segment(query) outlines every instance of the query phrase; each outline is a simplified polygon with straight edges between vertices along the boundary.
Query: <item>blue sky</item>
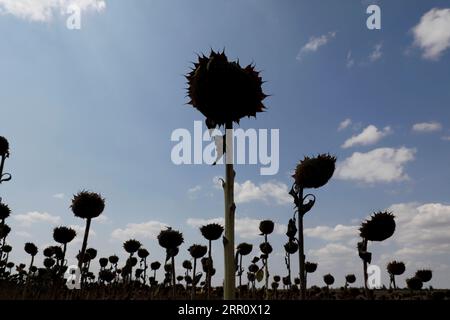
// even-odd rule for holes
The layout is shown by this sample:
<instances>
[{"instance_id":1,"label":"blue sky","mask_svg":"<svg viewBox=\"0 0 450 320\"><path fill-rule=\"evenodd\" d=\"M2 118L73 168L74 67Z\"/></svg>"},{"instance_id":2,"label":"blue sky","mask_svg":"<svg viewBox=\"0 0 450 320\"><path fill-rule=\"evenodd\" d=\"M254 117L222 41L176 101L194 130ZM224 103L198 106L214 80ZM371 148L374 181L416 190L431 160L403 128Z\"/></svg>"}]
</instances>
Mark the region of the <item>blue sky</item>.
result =
<instances>
[{"instance_id":1,"label":"blue sky","mask_svg":"<svg viewBox=\"0 0 450 320\"><path fill-rule=\"evenodd\" d=\"M330 272L336 276L336 285L342 285L345 273L355 273L360 282L362 265L356 250L356 226L373 211L391 209L398 216L396 234L383 244L370 244L375 263L382 267L384 284L389 284L384 265L396 258L407 262L406 276L411 276L419 268L431 268L436 272L430 285L449 288L450 218L449 186L450 130L450 73L450 10L447 1L374 1L381 6L382 30L367 30L366 25L368 1L218 1L84 1L81 30L68 30L62 8L47 1L23 1L26 5L20 8L14 7L14 1L0 0L0 89L1 135L9 139L12 151L4 169L13 175L13 180L0 186L0 195L14 212L8 221L13 230L7 240L14 246L11 256L14 262L29 262L22 248L25 242L34 241L42 248L52 243L51 230L56 225L84 226L84 221L74 217L69 208L71 195L84 188L100 192L107 198L106 217L94 223L89 245L99 249L99 255L124 254L121 243L128 238L137 238L150 250L150 261L163 259L163 252L153 237L164 224L181 229L186 240L178 260L186 259L189 244L203 242L196 224L223 216L223 194L212 181L223 174L224 166L190 165L175 166L170 159L172 131L178 128L193 130L194 120L204 120L202 115L187 104L184 76L199 53L225 48L230 59L240 59L241 64L254 63L265 81L264 91L272 96L266 100L267 112L241 122L241 128L280 129L280 169L276 176L260 176L258 165L237 165L236 190L238 222L237 241L255 243L253 255L262 239L256 234L258 219L272 219L280 225L270 239L275 249L271 274L285 274L282 244L286 242L282 227L294 213L285 192L291 183L290 173L302 156L330 152L338 157L338 169L328 185L314 192L319 200L305 219L307 260L318 262L320 267L308 283L322 285L322 275ZM218 273L221 274L221 243L214 246ZM81 245L78 241L71 246L72 257Z\"/></svg>"}]
</instances>

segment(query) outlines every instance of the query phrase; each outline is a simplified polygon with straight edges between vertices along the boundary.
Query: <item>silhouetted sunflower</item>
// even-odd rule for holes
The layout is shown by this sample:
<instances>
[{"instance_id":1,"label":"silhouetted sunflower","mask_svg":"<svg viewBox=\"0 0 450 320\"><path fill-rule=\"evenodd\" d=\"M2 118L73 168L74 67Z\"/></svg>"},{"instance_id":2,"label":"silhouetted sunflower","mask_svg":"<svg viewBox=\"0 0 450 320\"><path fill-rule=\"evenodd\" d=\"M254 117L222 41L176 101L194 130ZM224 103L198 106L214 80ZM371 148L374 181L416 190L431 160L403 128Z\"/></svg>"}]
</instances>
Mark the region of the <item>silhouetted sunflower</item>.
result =
<instances>
[{"instance_id":1,"label":"silhouetted sunflower","mask_svg":"<svg viewBox=\"0 0 450 320\"><path fill-rule=\"evenodd\" d=\"M325 284L328 286L333 284L334 282L334 277L330 274L326 274L328 275L324 275L323 279L324 279Z\"/></svg>"},{"instance_id":2,"label":"silhouetted sunflower","mask_svg":"<svg viewBox=\"0 0 450 320\"><path fill-rule=\"evenodd\" d=\"M9 154L9 143L7 139L5 137L1 136L0 137L0 155L1 157L10 155Z\"/></svg>"},{"instance_id":3,"label":"silhouetted sunflower","mask_svg":"<svg viewBox=\"0 0 450 320\"><path fill-rule=\"evenodd\" d=\"M99 273L99 279L108 283L112 281L115 277L114 273L109 270L105 269L106 270L101 270Z\"/></svg>"},{"instance_id":4,"label":"silhouetted sunflower","mask_svg":"<svg viewBox=\"0 0 450 320\"><path fill-rule=\"evenodd\" d=\"M298 244L296 242L292 241L288 241L284 246L285 250L288 254L293 254L297 252L298 248Z\"/></svg>"},{"instance_id":5,"label":"silhouetted sunflower","mask_svg":"<svg viewBox=\"0 0 450 320\"><path fill-rule=\"evenodd\" d=\"M108 259L111 264L117 264L119 260L119 257L115 255L113 255L108 258Z\"/></svg>"},{"instance_id":6,"label":"silhouetted sunflower","mask_svg":"<svg viewBox=\"0 0 450 320\"><path fill-rule=\"evenodd\" d=\"M26 253L32 256L34 256L38 253L38 249L36 245L34 243L30 243L30 242L25 244L24 249Z\"/></svg>"},{"instance_id":7,"label":"silhouetted sunflower","mask_svg":"<svg viewBox=\"0 0 450 320\"><path fill-rule=\"evenodd\" d=\"M81 191L73 197L72 201L71 208L75 216L85 219L98 217L103 211L105 207L105 199L101 197L101 195L97 193L86 191Z\"/></svg>"},{"instance_id":8,"label":"silhouetted sunflower","mask_svg":"<svg viewBox=\"0 0 450 320\"><path fill-rule=\"evenodd\" d=\"M55 264L55 260L52 258L45 258L43 263L46 268L50 268Z\"/></svg>"},{"instance_id":9,"label":"silhouetted sunflower","mask_svg":"<svg viewBox=\"0 0 450 320\"><path fill-rule=\"evenodd\" d=\"M336 159L335 157L328 154L321 154L316 157L312 158L306 156L296 167L295 172L293 176L296 185L301 188L317 188L321 187L327 183L331 178L334 172Z\"/></svg>"},{"instance_id":10,"label":"silhouetted sunflower","mask_svg":"<svg viewBox=\"0 0 450 320\"><path fill-rule=\"evenodd\" d=\"M127 253L132 254L133 254L138 251L141 246L141 243L138 241L134 239L131 239L124 242L123 247Z\"/></svg>"},{"instance_id":11,"label":"silhouetted sunflower","mask_svg":"<svg viewBox=\"0 0 450 320\"><path fill-rule=\"evenodd\" d=\"M11 213L11 211L8 205L0 202L0 220L2 220L2 221L9 217Z\"/></svg>"},{"instance_id":12,"label":"silhouetted sunflower","mask_svg":"<svg viewBox=\"0 0 450 320\"><path fill-rule=\"evenodd\" d=\"M405 271L405 264L402 262L393 261L389 263L388 262L387 269L388 273L394 275L402 275Z\"/></svg>"},{"instance_id":13,"label":"silhouetted sunflower","mask_svg":"<svg viewBox=\"0 0 450 320\"><path fill-rule=\"evenodd\" d=\"M62 226L54 228L53 233L53 239L57 242L61 244L66 244L72 241L76 236L76 232L74 229Z\"/></svg>"},{"instance_id":14,"label":"silhouetted sunflower","mask_svg":"<svg viewBox=\"0 0 450 320\"><path fill-rule=\"evenodd\" d=\"M97 254L97 250L93 248L88 248L87 250L86 248L86 253L89 257L89 260L92 260L96 258Z\"/></svg>"},{"instance_id":15,"label":"silhouetted sunflower","mask_svg":"<svg viewBox=\"0 0 450 320\"><path fill-rule=\"evenodd\" d=\"M259 229L261 233L261 235L267 235L272 233L274 229L274 222L270 220L264 220L260 222Z\"/></svg>"},{"instance_id":16,"label":"silhouetted sunflower","mask_svg":"<svg viewBox=\"0 0 450 320\"><path fill-rule=\"evenodd\" d=\"M173 229L169 227L165 230L161 231L157 238L160 246L166 249L174 249L180 246L184 241L182 233Z\"/></svg>"},{"instance_id":17,"label":"silhouetted sunflower","mask_svg":"<svg viewBox=\"0 0 450 320\"><path fill-rule=\"evenodd\" d=\"M234 122L239 123L240 119L244 117L256 117L256 113L261 112L265 109L262 101L267 97L262 90L262 79L252 65L242 68L238 62L229 62L224 52L221 53L212 51L209 57L202 55L194 66L191 72L186 76L188 83L188 95L190 99L188 103L201 112L206 118L206 123L209 128L225 125L228 122Z\"/></svg>"},{"instance_id":18,"label":"silhouetted sunflower","mask_svg":"<svg viewBox=\"0 0 450 320\"><path fill-rule=\"evenodd\" d=\"M388 212L378 212L371 216L370 220L366 220L362 225L360 229L360 236L365 239L371 241L383 241L392 236L396 228L395 217L392 213Z\"/></svg>"},{"instance_id":19,"label":"silhouetted sunflower","mask_svg":"<svg viewBox=\"0 0 450 320\"><path fill-rule=\"evenodd\" d=\"M432 271L430 270L418 270L415 275L415 277L419 278L423 283L430 281L432 278Z\"/></svg>"},{"instance_id":20,"label":"silhouetted sunflower","mask_svg":"<svg viewBox=\"0 0 450 320\"><path fill-rule=\"evenodd\" d=\"M108 264L108 258L105 258L103 257L99 259L99 264L101 268L105 268Z\"/></svg>"},{"instance_id":21,"label":"silhouetted sunflower","mask_svg":"<svg viewBox=\"0 0 450 320\"><path fill-rule=\"evenodd\" d=\"M191 246L190 246L188 250L193 258L196 259L202 258L207 252L207 247L202 245L195 244Z\"/></svg>"},{"instance_id":22,"label":"silhouetted sunflower","mask_svg":"<svg viewBox=\"0 0 450 320\"><path fill-rule=\"evenodd\" d=\"M161 265L161 263L157 261L153 262L150 265L151 270L155 271L159 269Z\"/></svg>"},{"instance_id":23,"label":"silhouetted sunflower","mask_svg":"<svg viewBox=\"0 0 450 320\"><path fill-rule=\"evenodd\" d=\"M43 254L44 256L49 258L53 256L55 253L54 246L48 246L50 247L46 247L43 251Z\"/></svg>"},{"instance_id":24,"label":"silhouetted sunflower","mask_svg":"<svg viewBox=\"0 0 450 320\"><path fill-rule=\"evenodd\" d=\"M347 274L345 278L347 283L351 284L355 282L356 280L356 278L354 274Z\"/></svg>"},{"instance_id":25,"label":"silhouetted sunflower","mask_svg":"<svg viewBox=\"0 0 450 320\"><path fill-rule=\"evenodd\" d=\"M130 257L132 258L128 258L126 262L126 266L128 267L132 267L136 266L136 265L138 261L136 257Z\"/></svg>"},{"instance_id":26,"label":"silhouetted sunflower","mask_svg":"<svg viewBox=\"0 0 450 320\"><path fill-rule=\"evenodd\" d=\"M4 244L2 248L2 251L5 253L10 253L12 251L12 247L10 245Z\"/></svg>"},{"instance_id":27,"label":"silhouetted sunflower","mask_svg":"<svg viewBox=\"0 0 450 320\"><path fill-rule=\"evenodd\" d=\"M281 277L277 275L276 274L273 278L274 281L276 282L280 282L281 281Z\"/></svg>"},{"instance_id":28,"label":"silhouetted sunflower","mask_svg":"<svg viewBox=\"0 0 450 320\"><path fill-rule=\"evenodd\" d=\"M182 267L185 269L190 270L192 269L192 265L191 261L187 260L184 260L182 264Z\"/></svg>"},{"instance_id":29,"label":"silhouetted sunflower","mask_svg":"<svg viewBox=\"0 0 450 320\"><path fill-rule=\"evenodd\" d=\"M6 224L1 224L0 227L0 239L2 239L6 237L7 237L11 230L11 228Z\"/></svg>"},{"instance_id":30,"label":"silhouetted sunflower","mask_svg":"<svg viewBox=\"0 0 450 320\"><path fill-rule=\"evenodd\" d=\"M418 290L422 289L423 285L423 283L421 279L417 277L411 277L413 278L406 279L406 281L407 285L410 290Z\"/></svg>"},{"instance_id":31,"label":"silhouetted sunflower","mask_svg":"<svg viewBox=\"0 0 450 320\"><path fill-rule=\"evenodd\" d=\"M250 264L250 266L248 268L249 271L253 273L255 273L259 271L259 269L258 265L257 265L253 263L254 264Z\"/></svg>"},{"instance_id":32,"label":"silhouetted sunflower","mask_svg":"<svg viewBox=\"0 0 450 320\"><path fill-rule=\"evenodd\" d=\"M144 248L140 248L138 251L138 257L142 259L144 259L148 257L149 255L149 254L148 250Z\"/></svg>"},{"instance_id":33,"label":"silhouetted sunflower","mask_svg":"<svg viewBox=\"0 0 450 320\"><path fill-rule=\"evenodd\" d=\"M244 243L240 243L237 247L237 251L236 253L244 256L250 254L252 250L253 246L252 244Z\"/></svg>"},{"instance_id":34,"label":"silhouetted sunflower","mask_svg":"<svg viewBox=\"0 0 450 320\"><path fill-rule=\"evenodd\" d=\"M272 253L273 249L269 242L264 242L260 244L260 250L263 254L270 255L268 254Z\"/></svg>"},{"instance_id":35,"label":"silhouetted sunflower","mask_svg":"<svg viewBox=\"0 0 450 320\"><path fill-rule=\"evenodd\" d=\"M201 227L200 230L204 238L210 241L214 241L220 238L224 230L223 226L219 224L215 223L210 223L212 224L208 224Z\"/></svg>"},{"instance_id":36,"label":"silhouetted sunflower","mask_svg":"<svg viewBox=\"0 0 450 320\"><path fill-rule=\"evenodd\" d=\"M305 271L308 273L314 273L316 271L318 263L317 265L317 263L307 262L305 264Z\"/></svg>"}]
</instances>

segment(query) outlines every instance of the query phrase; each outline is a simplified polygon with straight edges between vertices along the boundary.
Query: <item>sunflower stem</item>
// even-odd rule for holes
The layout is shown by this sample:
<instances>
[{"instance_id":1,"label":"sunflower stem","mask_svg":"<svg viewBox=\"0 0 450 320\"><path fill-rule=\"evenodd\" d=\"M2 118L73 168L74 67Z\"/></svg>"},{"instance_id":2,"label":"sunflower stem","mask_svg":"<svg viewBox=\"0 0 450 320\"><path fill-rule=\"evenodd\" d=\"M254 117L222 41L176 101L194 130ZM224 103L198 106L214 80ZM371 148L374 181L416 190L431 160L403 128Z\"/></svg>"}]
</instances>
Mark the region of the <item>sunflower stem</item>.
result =
<instances>
[{"instance_id":1,"label":"sunflower stem","mask_svg":"<svg viewBox=\"0 0 450 320\"><path fill-rule=\"evenodd\" d=\"M298 208L298 234L299 256L299 267L300 289L300 296L303 301L306 295L306 286L305 263L304 245L303 224L303 188L299 188L298 193L298 198L301 201Z\"/></svg>"},{"instance_id":2,"label":"sunflower stem","mask_svg":"<svg viewBox=\"0 0 450 320\"><path fill-rule=\"evenodd\" d=\"M87 245L88 238L91 221L91 218L87 218L86 221L86 225L85 230L82 247L81 250L79 259L78 266L81 272L81 283L83 283L84 277L84 273L82 269L82 266L84 261L84 257Z\"/></svg>"}]
</instances>

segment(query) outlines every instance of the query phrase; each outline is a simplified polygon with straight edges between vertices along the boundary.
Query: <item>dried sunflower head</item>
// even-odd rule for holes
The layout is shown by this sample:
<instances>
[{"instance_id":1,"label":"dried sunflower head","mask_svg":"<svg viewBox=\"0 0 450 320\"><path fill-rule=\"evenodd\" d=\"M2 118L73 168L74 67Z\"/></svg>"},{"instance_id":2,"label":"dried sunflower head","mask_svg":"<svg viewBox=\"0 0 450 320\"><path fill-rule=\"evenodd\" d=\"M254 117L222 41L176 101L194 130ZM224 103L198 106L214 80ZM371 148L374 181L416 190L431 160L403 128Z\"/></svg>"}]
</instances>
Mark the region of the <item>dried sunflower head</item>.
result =
<instances>
[{"instance_id":1,"label":"dried sunflower head","mask_svg":"<svg viewBox=\"0 0 450 320\"><path fill-rule=\"evenodd\" d=\"M207 247L202 245L195 244L191 246L190 246L188 250L193 258L196 259L202 258L207 252Z\"/></svg>"},{"instance_id":2,"label":"dried sunflower head","mask_svg":"<svg viewBox=\"0 0 450 320\"><path fill-rule=\"evenodd\" d=\"M0 157L5 157L9 156L9 143L7 139L5 137L1 136L0 137Z\"/></svg>"},{"instance_id":3,"label":"dried sunflower head","mask_svg":"<svg viewBox=\"0 0 450 320\"><path fill-rule=\"evenodd\" d=\"M256 113L261 112L265 109L262 101L268 96L263 93L262 88L263 81L259 74L251 64L244 68L240 66L239 62L230 62L224 52L214 52L212 49L208 58L204 55L198 57L198 62L194 63L192 71L187 74L189 103L206 117L206 123L208 128L212 128L224 125L228 122L234 122L239 123L240 119L244 117L256 117Z\"/></svg>"},{"instance_id":4,"label":"dried sunflower head","mask_svg":"<svg viewBox=\"0 0 450 320\"><path fill-rule=\"evenodd\" d=\"M8 205L0 202L0 220L3 220L9 217L11 213L11 211Z\"/></svg>"},{"instance_id":5,"label":"dried sunflower head","mask_svg":"<svg viewBox=\"0 0 450 320\"><path fill-rule=\"evenodd\" d=\"M387 239L392 236L396 228L395 217L392 213L388 212L377 212L370 217L370 219L362 223L360 230L360 236L364 239L371 241L383 241Z\"/></svg>"},{"instance_id":6,"label":"dried sunflower head","mask_svg":"<svg viewBox=\"0 0 450 320\"><path fill-rule=\"evenodd\" d=\"M210 223L212 224L208 224L201 227L200 230L204 238L210 241L214 241L220 238L224 230L223 226L219 224L215 223Z\"/></svg>"},{"instance_id":7,"label":"dried sunflower head","mask_svg":"<svg viewBox=\"0 0 450 320\"><path fill-rule=\"evenodd\" d=\"M261 235L267 235L272 233L274 229L274 222L270 220L264 220L260 222L259 229L261 233Z\"/></svg>"},{"instance_id":8,"label":"dried sunflower head","mask_svg":"<svg viewBox=\"0 0 450 320\"><path fill-rule=\"evenodd\" d=\"M237 253L244 256L250 254L252 250L253 246L252 244L246 243L240 243L237 247Z\"/></svg>"},{"instance_id":9,"label":"dried sunflower head","mask_svg":"<svg viewBox=\"0 0 450 320\"><path fill-rule=\"evenodd\" d=\"M100 194L92 192L86 191L82 191L73 196L71 208L75 216L85 219L90 219L98 217L103 211L105 207L105 200Z\"/></svg>"},{"instance_id":10,"label":"dried sunflower head","mask_svg":"<svg viewBox=\"0 0 450 320\"><path fill-rule=\"evenodd\" d=\"M132 254L138 251L141 246L141 244L138 240L132 239L131 239L124 242L123 247L127 253Z\"/></svg>"},{"instance_id":11,"label":"dried sunflower head","mask_svg":"<svg viewBox=\"0 0 450 320\"><path fill-rule=\"evenodd\" d=\"M402 262L398 262L394 260L394 261L388 263L387 268L388 273L394 275L400 275L404 273L405 271L405 264Z\"/></svg>"},{"instance_id":12,"label":"dried sunflower head","mask_svg":"<svg viewBox=\"0 0 450 320\"><path fill-rule=\"evenodd\" d=\"M296 186L302 188L318 188L324 186L331 178L334 172L335 168L336 157L332 156L328 154L321 154L316 157L311 158L306 156L296 167L295 172L293 176Z\"/></svg>"},{"instance_id":13,"label":"dried sunflower head","mask_svg":"<svg viewBox=\"0 0 450 320\"><path fill-rule=\"evenodd\" d=\"M68 227L62 226L54 228L53 233L53 239L57 242L61 244L66 244L72 241L76 236L76 231L73 229Z\"/></svg>"},{"instance_id":14,"label":"dried sunflower head","mask_svg":"<svg viewBox=\"0 0 450 320\"><path fill-rule=\"evenodd\" d=\"M183 234L178 231L174 230L170 227L165 230L162 230L158 236L158 242L160 246L166 249L174 249L180 246L184 241Z\"/></svg>"},{"instance_id":15,"label":"dried sunflower head","mask_svg":"<svg viewBox=\"0 0 450 320\"><path fill-rule=\"evenodd\" d=\"M419 278L423 283L430 281L432 278L432 271L427 269L422 269L424 270L418 270L415 275L415 277Z\"/></svg>"}]
</instances>

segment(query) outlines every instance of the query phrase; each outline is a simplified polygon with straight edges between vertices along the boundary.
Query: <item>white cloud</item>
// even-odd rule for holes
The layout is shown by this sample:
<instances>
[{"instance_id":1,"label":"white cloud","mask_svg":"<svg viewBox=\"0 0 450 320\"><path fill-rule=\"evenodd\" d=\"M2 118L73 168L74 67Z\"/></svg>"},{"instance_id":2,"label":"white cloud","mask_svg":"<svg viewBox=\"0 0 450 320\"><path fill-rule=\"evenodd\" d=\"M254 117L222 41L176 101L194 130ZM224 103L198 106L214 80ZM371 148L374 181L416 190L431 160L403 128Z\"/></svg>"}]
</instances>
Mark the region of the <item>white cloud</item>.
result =
<instances>
[{"instance_id":1,"label":"white cloud","mask_svg":"<svg viewBox=\"0 0 450 320\"><path fill-rule=\"evenodd\" d=\"M32 236L29 232L25 231L17 231L16 230L15 235L26 238L31 238Z\"/></svg>"},{"instance_id":2,"label":"white cloud","mask_svg":"<svg viewBox=\"0 0 450 320\"><path fill-rule=\"evenodd\" d=\"M349 68L353 67L353 66L355 62L353 58L352 57L352 53L350 50L347 54L346 59L346 64L347 68Z\"/></svg>"},{"instance_id":3,"label":"white cloud","mask_svg":"<svg viewBox=\"0 0 450 320\"><path fill-rule=\"evenodd\" d=\"M75 225L69 225L69 227L76 231L76 235L75 239L71 242L72 244L77 243L81 243L83 240L85 230L85 226ZM91 226L89 230L89 237L91 238L96 236L96 234L95 230Z\"/></svg>"},{"instance_id":4,"label":"white cloud","mask_svg":"<svg viewBox=\"0 0 450 320\"><path fill-rule=\"evenodd\" d=\"M374 49L369 56L370 61L373 62L374 62L380 59L382 55L382 43L381 43L374 45Z\"/></svg>"},{"instance_id":5,"label":"white cloud","mask_svg":"<svg viewBox=\"0 0 450 320\"><path fill-rule=\"evenodd\" d=\"M188 192L188 197L191 199L196 199L198 195L198 194L202 189L203 188L199 185L197 185L193 187L188 189L187 194Z\"/></svg>"},{"instance_id":6,"label":"white cloud","mask_svg":"<svg viewBox=\"0 0 450 320\"><path fill-rule=\"evenodd\" d=\"M156 221L149 221L141 223L130 223L125 226L127 227L123 229L119 228L112 231L111 237L114 239L121 240L121 241L126 240L133 238L146 239L144 238L152 239L156 239L157 235L159 234L161 230L165 229L168 225L164 223Z\"/></svg>"},{"instance_id":7,"label":"white cloud","mask_svg":"<svg viewBox=\"0 0 450 320\"><path fill-rule=\"evenodd\" d=\"M109 222L109 217L106 215L103 214L94 219L95 221L95 222L99 223L103 223L101 224Z\"/></svg>"},{"instance_id":8,"label":"white cloud","mask_svg":"<svg viewBox=\"0 0 450 320\"><path fill-rule=\"evenodd\" d=\"M61 220L62 219L58 216L54 216L47 213L46 212L42 213L35 211L32 212L29 212L25 214L20 214L13 216L14 219L19 222L20 225L28 227L36 223L45 222L43 223L58 224Z\"/></svg>"},{"instance_id":9,"label":"white cloud","mask_svg":"<svg viewBox=\"0 0 450 320\"><path fill-rule=\"evenodd\" d=\"M352 120L350 118L346 118L346 119L342 121L339 125L338 130L339 131L343 130L347 128L352 124Z\"/></svg>"},{"instance_id":10,"label":"white cloud","mask_svg":"<svg viewBox=\"0 0 450 320\"><path fill-rule=\"evenodd\" d=\"M450 136L442 136L441 139L445 141L450 141Z\"/></svg>"},{"instance_id":11,"label":"white cloud","mask_svg":"<svg viewBox=\"0 0 450 320\"><path fill-rule=\"evenodd\" d=\"M426 133L431 132L439 131L442 129L442 125L440 123L436 122L425 122L421 123L417 123L413 125L412 130L416 132Z\"/></svg>"},{"instance_id":12,"label":"white cloud","mask_svg":"<svg viewBox=\"0 0 450 320\"><path fill-rule=\"evenodd\" d=\"M347 180L352 180L369 183L384 182L393 182L406 180L410 177L404 172L404 167L406 163L414 160L416 150L403 147L397 149L393 148L380 148L372 150L366 153L355 152L349 157L343 161L338 163L335 176L340 179Z\"/></svg>"},{"instance_id":13,"label":"white cloud","mask_svg":"<svg viewBox=\"0 0 450 320\"><path fill-rule=\"evenodd\" d=\"M314 262L318 262L318 267L320 267L323 271L336 270L336 266L339 266L339 268L344 269L348 272L352 270L351 268L356 266L358 262L358 257L357 252L355 248L351 248L345 245L338 243L329 243L324 246L318 249L314 249L308 250L308 260Z\"/></svg>"},{"instance_id":14,"label":"white cloud","mask_svg":"<svg viewBox=\"0 0 450 320\"><path fill-rule=\"evenodd\" d=\"M260 237L259 224L262 219L254 219L246 217L242 218L235 218L235 231L238 236L245 239L252 239ZM224 218L201 219L195 218L188 218L186 223L192 227L197 228L210 223L216 223L220 224L224 227ZM286 234L286 226L281 224L275 223L274 234Z\"/></svg>"},{"instance_id":15,"label":"white cloud","mask_svg":"<svg viewBox=\"0 0 450 320\"><path fill-rule=\"evenodd\" d=\"M79 7L81 11L94 11L99 12L105 9L107 3L103 0L0 0L0 14L10 14L25 20L40 22L48 22L57 14L62 15L66 14L67 10L71 4Z\"/></svg>"},{"instance_id":16,"label":"white cloud","mask_svg":"<svg viewBox=\"0 0 450 320\"><path fill-rule=\"evenodd\" d=\"M317 51L319 48L327 44L330 40L336 36L336 32L327 32L329 33L316 37L311 37L307 43L303 46L297 56L296 60L301 60L304 55L308 53Z\"/></svg>"},{"instance_id":17,"label":"white cloud","mask_svg":"<svg viewBox=\"0 0 450 320\"><path fill-rule=\"evenodd\" d=\"M312 228L306 228L304 231L305 235L309 237L318 238L323 240L332 241L342 240L346 239L348 240L358 236L358 226L347 226L339 224L334 227L334 228L326 226L319 226Z\"/></svg>"},{"instance_id":18,"label":"white cloud","mask_svg":"<svg viewBox=\"0 0 450 320\"><path fill-rule=\"evenodd\" d=\"M58 193L51 196L54 198L59 199L63 199L65 198L65 194L63 193Z\"/></svg>"},{"instance_id":19,"label":"white cloud","mask_svg":"<svg viewBox=\"0 0 450 320\"><path fill-rule=\"evenodd\" d=\"M248 180L240 184L235 181L235 203L244 203L254 201L263 201L267 203L272 203L274 202L279 205L283 205L288 204L293 202L293 200L289 194L288 195L289 190L287 185L283 183L274 181L268 182L263 183L259 185L255 185L252 181Z\"/></svg>"},{"instance_id":20,"label":"white cloud","mask_svg":"<svg viewBox=\"0 0 450 320\"><path fill-rule=\"evenodd\" d=\"M365 128L362 132L357 135L355 135L345 141L341 148L347 148L352 147L356 145L361 145L365 146L375 144L383 138L392 133L392 129L388 126L380 130L374 125L370 125Z\"/></svg>"},{"instance_id":21,"label":"white cloud","mask_svg":"<svg viewBox=\"0 0 450 320\"><path fill-rule=\"evenodd\" d=\"M423 50L423 58L431 60L438 60L444 51L450 48L450 8L441 9L433 8L422 16L420 22L412 29L414 37L414 44Z\"/></svg>"}]
</instances>

